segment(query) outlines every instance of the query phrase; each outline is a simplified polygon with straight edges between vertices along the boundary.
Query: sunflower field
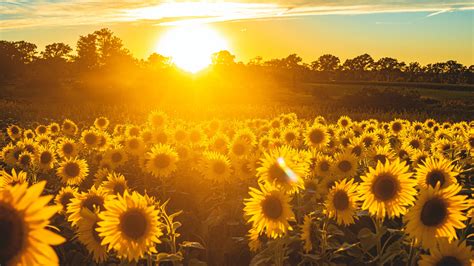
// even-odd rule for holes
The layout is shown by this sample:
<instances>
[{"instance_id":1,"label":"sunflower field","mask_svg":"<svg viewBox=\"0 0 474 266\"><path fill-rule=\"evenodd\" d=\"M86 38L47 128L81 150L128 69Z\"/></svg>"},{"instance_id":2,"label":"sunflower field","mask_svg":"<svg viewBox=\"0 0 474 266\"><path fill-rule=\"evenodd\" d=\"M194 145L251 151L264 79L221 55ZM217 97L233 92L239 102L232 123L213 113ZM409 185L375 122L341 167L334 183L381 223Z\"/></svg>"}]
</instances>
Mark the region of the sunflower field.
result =
<instances>
[{"instance_id":1,"label":"sunflower field","mask_svg":"<svg viewBox=\"0 0 474 266\"><path fill-rule=\"evenodd\" d=\"M285 113L273 118L267 118L189 121L175 118L162 111L152 111L142 123L111 123L107 117L99 117L92 123L67 119L48 123L9 124L0 135L0 265L313 265L474 265L474 207L473 191L474 121L453 122L395 120L383 121L372 119L356 121L345 115L333 121L320 116L309 119L298 118L295 113Z\"/></svg>"}]
</instances>

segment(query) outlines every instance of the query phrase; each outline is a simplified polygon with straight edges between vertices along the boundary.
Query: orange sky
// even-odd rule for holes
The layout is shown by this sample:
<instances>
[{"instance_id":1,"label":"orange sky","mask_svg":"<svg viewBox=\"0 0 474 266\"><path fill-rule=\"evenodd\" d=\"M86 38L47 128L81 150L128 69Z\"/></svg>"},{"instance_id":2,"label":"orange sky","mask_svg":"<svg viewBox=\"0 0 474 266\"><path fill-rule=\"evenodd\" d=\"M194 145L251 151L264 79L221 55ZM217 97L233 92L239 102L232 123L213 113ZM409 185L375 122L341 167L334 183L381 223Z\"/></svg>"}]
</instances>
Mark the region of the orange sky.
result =
<instances>
[{"instance_id":1,"label":"orange sky","mask_svg":"<svg viewBox=\"0 0 474 266\"><path fill-rule=\"evenodd\" d=\"M339 56L343 60L367 52L377 59L384 56L394 57L405 62L416 61L424 64L454 59L466 65L474 64L473 45L473 4L468 1L461 1L451 5L436 1L405 1L400 1L400 5L382 4L389 1L358 1L344 1L340 0L329 6L323 1L299 1L302 4L293 4L297 1L251 1L229 2L219 1L202 3L198 1L188 5L175 1L179 4L135 4L131 7L129 2L111 4L110 1L73 4L77 1L64 2L56 1L49 4L35 2L18 4L2 5L0 9L2 20L0 27L0 39L13 40L26 40L36 43L41 50L48 43L64 41L74 47L79 35L83 35L103 27L109 27L120 37L136 57L145 58L154 51L161 36L173 25L198 19L199 23L206 22L228 41L230 51L237 56L237 60L246 61L256 56L261 56L265 59L284 57L291 53L296 53L303 57L305 62L311 62L322 54L329 53Z\"/></svg>"}]
</instances>

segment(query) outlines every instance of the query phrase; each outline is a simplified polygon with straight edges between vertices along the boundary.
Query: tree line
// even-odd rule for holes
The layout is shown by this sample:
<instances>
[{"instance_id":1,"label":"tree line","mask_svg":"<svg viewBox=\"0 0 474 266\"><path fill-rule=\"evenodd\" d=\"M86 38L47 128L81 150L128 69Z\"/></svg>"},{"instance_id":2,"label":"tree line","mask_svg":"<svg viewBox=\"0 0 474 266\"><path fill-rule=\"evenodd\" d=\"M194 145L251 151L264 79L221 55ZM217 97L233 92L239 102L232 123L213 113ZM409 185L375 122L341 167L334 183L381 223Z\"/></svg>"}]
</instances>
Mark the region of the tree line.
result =
<instances>
[{"instance_id":1,"label":"tree line","mask_svg":"<svg viewBox=\"0 0 474 266\"><path fill-rule=\"evenodd\" d=\"M124 83L124 78L137 78L152 74L162 78L173 75L180 71L173 63L171 58L155 53L151 54L147 59L136 59L129 50L124 47L122 40L109 29L104 28L86 35L80 36L75 46L76 54L73 54L73 49L70 45L63 43L54 43L47 45L43 51L39 51L36 44L24 41L12 41L0 40L0 81L4 83L12 83L22 80L30 80L39 84L51 85L63 81L74 81L81 82L81 78L94 76L109 77L109 80L116 80L117 75L121 77L120 81ZM310 63L304 63L302 58L296 54L291 54L284 58L265 60L261 57L256 57L246 62L236 62L235 57L228 51L221 51L213 55L213 63L207 71L217 71L217 73L226 73L234 71L248 75L270 76L277 81L296 82L341 81L423 82L430 83L465 84L474 84L474 65L465 66L454 60L423 65L417 62L406 63L390 57L384 57L376 60L368 54L363 54L343 61L335 55L327 54L321 56Z\"/></svg>"}]
</instances>

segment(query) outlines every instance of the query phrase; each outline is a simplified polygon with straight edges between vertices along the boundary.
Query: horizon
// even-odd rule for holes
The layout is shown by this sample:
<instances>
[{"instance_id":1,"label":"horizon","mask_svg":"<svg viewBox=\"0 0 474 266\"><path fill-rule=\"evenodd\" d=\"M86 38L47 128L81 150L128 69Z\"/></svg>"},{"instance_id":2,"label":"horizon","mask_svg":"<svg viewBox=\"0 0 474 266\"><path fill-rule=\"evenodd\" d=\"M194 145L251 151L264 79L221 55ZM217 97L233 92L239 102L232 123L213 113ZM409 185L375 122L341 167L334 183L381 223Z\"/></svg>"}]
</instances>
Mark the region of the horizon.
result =
<instances>
[{"instance_id":1,"label":"horizon","mask_svg":"<svg viewBox=\"0 0 474 266\"><path fill-rule=\"evenodd\" d=\"M385 2L366 6L363 1L357 1L349 5L339 1L330 6L315 3L303 5L267 1L259 4L250 1L205 3L200 2L144 4L139 7L124 5L110 6L106 3L96 3L108 8L108 18L101 18L93 13L80 17L71 7L79 8L83 12L91 9L92 4L55 2L27 3L3 2L0 11L3 23L0 27L0 38L9 41L25 40L37 44L39 50L43 50L45 45L57 42L63 42L70 45L75 51L76 43L80 35L85 35L101 28L108 27L123 41L124 45L136 59L145 59L154 52L159 53L158 44L168 30L173 27L192 24L201 24L214 29L228 44L228 50L235 56L237 61L246 62L260 55L263 59L282 58L295 52L308 64L324 54L332 54L338 56L342 61L368 52L373 58L391 57L407 63L416 61L423 65L450 60L454 60L468 66L474 64L472 32L473 5L467 1L448 4L434 3L405 3L395 8ZM71 20L60 25L57 20L69 15ZM51 15L48 11L63 10L61 14ZM265 47L259 44L267 42L273 43L272 47ZM163 11L169 11L170 15L164 16ZM37 12L47 12L41 17ZM204 11L208 6L211 11Z\"/></svg>"}]
</instances>

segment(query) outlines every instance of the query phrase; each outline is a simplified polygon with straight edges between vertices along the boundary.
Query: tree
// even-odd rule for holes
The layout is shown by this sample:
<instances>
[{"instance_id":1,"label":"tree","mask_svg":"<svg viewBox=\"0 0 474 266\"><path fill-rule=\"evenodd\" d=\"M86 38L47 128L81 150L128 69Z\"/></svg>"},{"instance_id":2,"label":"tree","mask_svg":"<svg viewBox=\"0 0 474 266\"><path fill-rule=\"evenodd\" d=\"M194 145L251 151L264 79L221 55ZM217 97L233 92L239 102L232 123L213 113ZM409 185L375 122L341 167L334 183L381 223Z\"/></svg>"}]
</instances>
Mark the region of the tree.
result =
<instances>
[{"instance_id":1,"label":"tree","mask_svg":"<svg viewBox=\"0 0 474 266\"><path fill-rule=\"evenodd\" d=\"M19 41L14 43L17 50L19 54L19 60L25 64L31 63L32 62L36 59L36 55L37 51L36 52L37 47L35 44L24 41Z\"/></svg>"},{"instance_id":2,"label":"tree","mask_svg":"<svg viewBox=\"0 0 474 266\"><path fill-rule=\"evenodd\" d=\"M327 54L320 56L316 61L311 62L311 68L316 71L334 71L338 69L339 68L340 60L339 58L333 55L329 54Z\"/></svg>"},{"instance_id":3,"label":"tree","mask_svg":"<svg viewBox=\"0 0 474 266\"><path fill-rule=\"evenodd\" d=\"M232 55L229 51L225 50L224 50L217 52L212 55L212 64L218 66L230 66L235 64L235 55Z\"/></svg>"},{"instance_id":4,"label":"tree","mask_svg":"<svg viewBox=\"0 0 474 266\"><path fill-rule=\"evenodd\" d=\"M171 65L171 58L169 57L167 57L157 53L152 53L148 58L147 60L147 64L153 69L162 69L167 67Z\"/></svg>"},{"instance_id":5,"label":"tree","mask_svg":"<svg viewBox=\"0 0 474 266\"><path fill-rule=\"evenodd\" d=\"M92 34L89 34L84 36L80 36L77 45L77 53L78 53L76 61L81 68L89 70L93 69L98 66L99 62L99 56L96 45L96 35Z\"/></svg>"},{"instance_id":6,"label":"tree","mask_svg":"<svg viewBox=\"0 0 474 266\"><path fill-rule=\"evenodd\" d=\"M381 58L373 64L373 68L380 73L381 73L384 78L385 81L387 81L395 79L401 72L402 67L406 64L402 62L398 62L398 60L393 58L388 57L384 57L382 58Z\"/></svg>"},{"instance_id":7,"label":"tree","mask_svg":"<svg viewBox=\"0 0 474 266\"><path fill-rule=\"evenodd\" d=\"M352 72L355 78L359 79L363 79L365 71L366 72L372 70L372 69L374 62L373 58L369 55L367 54L363 54L352 59L348 59L344 62L343 67L343 69L347 71Z\"/></svg>"},{"instance_id":8,"label":"tree","mask_svg":"<svg viewBox=\"0 0 474 266\"><path fill-rule=\"evenodd\" d=\"M63 43L53 43L45 46L45 51L41 52L42 58L45 59L60 59L65 60L69 57L69 53L72 52L72 48L68 45Z\"/></svg>"}]
</instances>

